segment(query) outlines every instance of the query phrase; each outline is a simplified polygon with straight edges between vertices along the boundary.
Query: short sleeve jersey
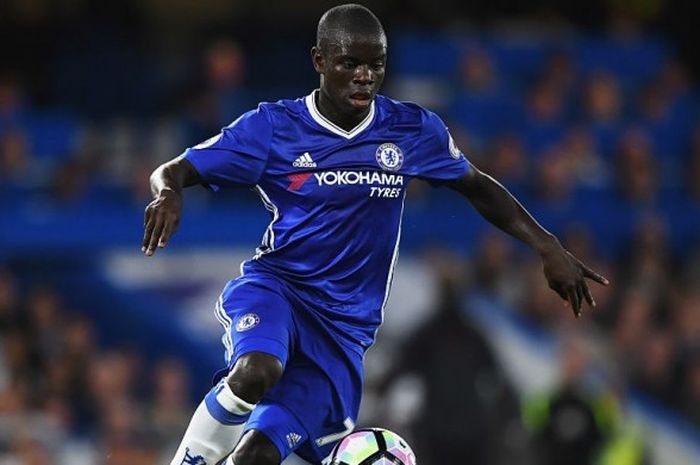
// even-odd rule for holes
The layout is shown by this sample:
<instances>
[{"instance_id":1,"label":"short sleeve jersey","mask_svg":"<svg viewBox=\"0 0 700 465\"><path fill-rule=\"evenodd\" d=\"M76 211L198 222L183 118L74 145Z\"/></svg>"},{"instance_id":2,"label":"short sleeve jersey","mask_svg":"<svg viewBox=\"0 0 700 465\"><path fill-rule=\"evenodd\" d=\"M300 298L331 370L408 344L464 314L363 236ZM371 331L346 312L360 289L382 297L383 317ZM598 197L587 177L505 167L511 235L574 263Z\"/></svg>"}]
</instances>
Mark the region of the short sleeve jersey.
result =
<instances>
[{"instance_id":1,"label":"short sleeve jersey","mask_svg":"<svg viewBox=\"0 0 700 465\"><path fill-rule=\"evenodd\" d=\"M439 117L415 104L400 102L381 96L376 97L366 118L351 131L344 130L323 117L317 108L314 93L304 98L260 104L257 109L247 112L212 138L187 150L185 156L212 189L232 185L246 185L254 188L272 217L253 258L244 264L244 272L263 272L273 274L316 302L328 318L359 344L369 346L382 319L398 254L404 200L410 179L420 178L436 183L455 180L465 175L471 167Z\"/></svg>"}]
</instances>

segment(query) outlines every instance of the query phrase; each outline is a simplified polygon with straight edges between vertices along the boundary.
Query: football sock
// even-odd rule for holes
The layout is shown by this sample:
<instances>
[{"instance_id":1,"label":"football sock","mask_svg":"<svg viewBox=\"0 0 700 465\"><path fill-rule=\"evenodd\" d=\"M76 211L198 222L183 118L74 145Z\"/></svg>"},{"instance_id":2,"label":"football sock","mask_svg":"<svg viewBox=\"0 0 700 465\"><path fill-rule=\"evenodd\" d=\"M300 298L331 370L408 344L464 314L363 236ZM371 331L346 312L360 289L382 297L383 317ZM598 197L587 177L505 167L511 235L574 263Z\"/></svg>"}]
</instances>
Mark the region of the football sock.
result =
<instances>
[{"instance_id":1,"label":"football sock","mask_svg":"<svg viewBox=\"0 0 700 465\"><path fill-rule=\"evenodd\" d=\"M195 411L175 456L170 465L215 465L230 453L240 438L244 425L255 406L243 400L234 394L227 382L224 379L208 393Z\"/></svg>"}]
</instances>

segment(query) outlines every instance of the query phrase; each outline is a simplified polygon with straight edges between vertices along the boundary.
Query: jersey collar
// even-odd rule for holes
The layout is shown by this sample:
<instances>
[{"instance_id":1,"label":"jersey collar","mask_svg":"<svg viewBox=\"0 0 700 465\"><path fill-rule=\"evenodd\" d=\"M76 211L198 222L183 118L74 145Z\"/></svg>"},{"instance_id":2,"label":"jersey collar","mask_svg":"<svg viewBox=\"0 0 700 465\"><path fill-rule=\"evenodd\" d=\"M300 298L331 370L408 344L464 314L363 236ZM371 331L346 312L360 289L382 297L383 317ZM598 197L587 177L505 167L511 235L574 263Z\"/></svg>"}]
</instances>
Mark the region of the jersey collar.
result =
<instances>
[{"instance_id":1,"label":"jersey collar","mask_svg":"<svg viewBox=\"0 0 700 465\"><path fill-rule=\"evenodd\" d=\"M358 135L372 123L375 115L375 103L373 100L370 106L370 111L363 121L351 130L347 131L338 126L323 116L317 108L314 96L320 89L316 89L305 98L306 106L313 120L326 129L334 133L347 139L351 139Z\"/></svg>"}]
</instances>

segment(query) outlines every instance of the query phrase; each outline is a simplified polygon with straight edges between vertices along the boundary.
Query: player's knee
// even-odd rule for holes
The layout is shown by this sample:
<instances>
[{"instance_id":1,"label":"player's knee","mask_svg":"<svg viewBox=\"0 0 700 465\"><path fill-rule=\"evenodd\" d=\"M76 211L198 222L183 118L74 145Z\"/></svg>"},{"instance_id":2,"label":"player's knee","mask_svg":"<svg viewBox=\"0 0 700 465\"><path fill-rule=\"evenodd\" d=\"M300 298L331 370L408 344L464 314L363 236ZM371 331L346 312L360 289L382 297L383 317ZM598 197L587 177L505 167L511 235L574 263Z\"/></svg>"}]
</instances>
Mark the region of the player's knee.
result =
<instances>
[{"instance_id":1,"label":"player's knee","mask_svg":"<svg viewBox=\"0 0 700 465\"><path fill-rule=\"evenodd\" d=\"M265 393L279 380L283 372L283 367L281 362L275 357L267 354L256 352L252 352L242 356L237 360L235 365L228 377L228 382L233 392L238 396L247 402L256 403L260 401Z\"/></svg>"},{"instance_id":2,"label":"player's knee","mask_svg":"<svg viewBox=\"0 0 700 465\"><path fill-rule=\"evenodd\" d=\"M251 430L242 437L232 456L234 465L279 465L281 462L280 454L277 448L265 434L257 430Z\"/></svg>"}]
</instances>

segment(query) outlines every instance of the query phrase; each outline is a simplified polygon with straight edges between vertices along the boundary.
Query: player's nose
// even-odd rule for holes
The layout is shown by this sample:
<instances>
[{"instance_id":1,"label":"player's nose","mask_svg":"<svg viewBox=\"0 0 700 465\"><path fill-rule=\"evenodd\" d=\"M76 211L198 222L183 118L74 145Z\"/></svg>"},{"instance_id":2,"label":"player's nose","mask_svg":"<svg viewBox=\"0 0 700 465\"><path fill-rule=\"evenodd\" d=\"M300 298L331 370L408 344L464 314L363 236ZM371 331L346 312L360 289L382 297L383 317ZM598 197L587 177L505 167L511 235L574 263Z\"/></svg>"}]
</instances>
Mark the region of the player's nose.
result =
<instances>
[{"instance_id":1,"label":"player's nose","mask_svg":"<svg viewBox=\"0 0 700 465\"><path fill-rule=\"evenodd\" d=\"M374 82L375 78L374 73L370 66L366 66L358 66L355 71L353 78L353 82L357 84L364 85L370 85Z\"/></svg>"}]
</instances>

